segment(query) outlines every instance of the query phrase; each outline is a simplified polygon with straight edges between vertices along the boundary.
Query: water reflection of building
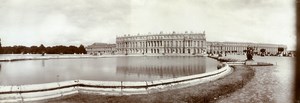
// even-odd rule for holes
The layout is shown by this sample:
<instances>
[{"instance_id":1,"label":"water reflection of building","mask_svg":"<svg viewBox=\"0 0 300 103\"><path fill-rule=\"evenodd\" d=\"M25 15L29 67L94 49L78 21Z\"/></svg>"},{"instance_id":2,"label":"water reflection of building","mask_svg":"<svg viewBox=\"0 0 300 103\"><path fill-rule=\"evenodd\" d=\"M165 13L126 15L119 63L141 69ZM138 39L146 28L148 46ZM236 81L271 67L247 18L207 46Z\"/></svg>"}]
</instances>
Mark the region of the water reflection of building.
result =
<instances>
[{"instance_id":1,"label":"water reflection of building","mask_svg":"<svg viewBox=\"0 0 300 103\"><path fill-rule=\"evenodd\" d=\"M196 54L205 53L206 47L206 42L205 33L187 33L189 32L181 33L176 33L174 32L170 34L166 34L161 32L160 34L144 35L138 35L132 36L128 35L120 36L116 38L116 47L117 53L124 54L150 54L148 53L155 54L159 54L163 53L167 54L167 53L188 54L192 54L192 53Z\"/></svg>"},{"instance_id":2,"label":"water reflection of building","mask_svg":"<svg viewBox=\"0 0 300 103\"><path fill-rule=\"evenodd\" d=\"M172 77L185 76L190 75L203 73L206 71L204 67L198 65L180 66L163 66L159 65L155 66L154 65L152 66L117 66L117 73L120 74L125 74L125 75L129 74L142 75L149 76L154 75L152 76L168 77Z\"/></svg>"},{"instance_id":3,"label":"water reflection of building","mask_svg":"<svg viewBox=\"0 0 300 103\"><path fill-rule=\"evenodd\" d=\"M116 44L99 43L95 43L86 47L87 54L113 54L115 53L116 45Z\"/></svg>"},{"instance_id":4,"label":"water reflection of building","mask_svg":"<svg viewBox=\"0 0 300 103\"><path fill-rule=\"evenodd\" d=\"M207 51L211 53L217 54L220 53L224 53L239 54L243 54L244 52L244 50L246 50L248 46L253 47L254 47L254 52L259 53L261 49L265 49L265 52L270 54L274 54L278 53L278 48L282 48L284 49L283 52L286 52L287 50L287 46L285 45L274 44L256 43L238 42L207 42Z\"/></svg>"},{"instance_id":5,"label":"water reflection of building","mask_svg":"<svg viewBox=\"0 0 300 103\"><path fill-rule=\"evenodd\" d=\"M135 59L129 58L125 60L124 58L122 59L118 59L117 64L117 74L128 75L150 76L157 77L157 76L162 77L174 77L185 76L189 75L198 74L206 72L206 62L204 58L183 58L177 57L171 58L173 57L167 58L163 58L147 57L147 59Z\"/></svg>"}]
</instances>

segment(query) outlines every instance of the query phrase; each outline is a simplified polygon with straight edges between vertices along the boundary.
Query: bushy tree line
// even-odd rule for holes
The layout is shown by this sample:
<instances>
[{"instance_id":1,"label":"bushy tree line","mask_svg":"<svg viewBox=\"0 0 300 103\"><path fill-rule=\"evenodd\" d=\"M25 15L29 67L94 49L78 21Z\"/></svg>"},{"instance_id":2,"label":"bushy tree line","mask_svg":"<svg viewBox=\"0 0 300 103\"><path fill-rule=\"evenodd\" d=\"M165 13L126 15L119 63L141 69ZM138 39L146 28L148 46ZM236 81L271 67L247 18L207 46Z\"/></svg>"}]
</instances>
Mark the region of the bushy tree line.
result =
<instances>
[{"instance_id":1,"label":"bushy tree line","mask_svg":"<svg viewBox=\"0 0 300 103\"><path fill-rule=\"evenodd\" d=\"M86 51L83 45L78 46L80 47L72 46L66 46L60 45L58 46L46 47L42 44L39 46L33 46L29 47L23 46L10 46L2 47L2 51L0 53L5 54L21 54L21 53L25 54L29 53L34 54L40 54L44 53L51 54L72 54L76 53L79 54L83 53L86 54ZM0 51L1 49L1 47L0 46Z\"/></svg>"},{"instance_id":2,"label":"bushy tree line","mask_svg":"<svg viewBox=\"0 0 300 103\"><path fill-rule=\"evenodd\" d=\"M0 54L2 54L3 50L2 51L1 39L0 41Z\"/></svg>"}]
</instances>

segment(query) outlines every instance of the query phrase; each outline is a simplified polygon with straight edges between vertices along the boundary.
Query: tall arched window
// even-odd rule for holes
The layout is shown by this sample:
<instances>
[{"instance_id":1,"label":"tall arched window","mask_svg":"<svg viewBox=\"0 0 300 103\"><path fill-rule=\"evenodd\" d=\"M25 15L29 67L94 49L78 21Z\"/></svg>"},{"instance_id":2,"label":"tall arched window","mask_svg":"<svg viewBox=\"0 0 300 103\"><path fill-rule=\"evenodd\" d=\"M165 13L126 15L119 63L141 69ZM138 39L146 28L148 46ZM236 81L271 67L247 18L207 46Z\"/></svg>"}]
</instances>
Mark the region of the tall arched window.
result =
<instances>
[{"instance_id":1,"label":"tall arched window","mask_svg":"<svg viewBox=\"0 0 300 103\"><path fill-rule=\"evenodd\" d=\"M169 47L169 41L167 41L167 47Z\"/></svg>"},{"instance_id":2,"label":"tall arched window","mask_svg":"<svg viewBox=\"0 0 300 103\"><path fill-rule=\"evenodd\" d=\"M160 41L161 47L162 45L162 41Z\"/></svg>"}]
</instances>

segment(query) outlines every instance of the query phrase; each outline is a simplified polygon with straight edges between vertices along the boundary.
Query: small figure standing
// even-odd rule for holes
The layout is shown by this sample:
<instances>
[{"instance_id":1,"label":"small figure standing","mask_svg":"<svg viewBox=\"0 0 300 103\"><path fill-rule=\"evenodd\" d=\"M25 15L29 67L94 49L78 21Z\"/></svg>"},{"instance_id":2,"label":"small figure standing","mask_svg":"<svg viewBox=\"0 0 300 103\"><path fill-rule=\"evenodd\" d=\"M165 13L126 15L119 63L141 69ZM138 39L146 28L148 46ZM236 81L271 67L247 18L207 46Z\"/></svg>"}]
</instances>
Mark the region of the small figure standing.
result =
<instances>
[{"instance_id":1,"label":"small figure standing","mask_svg":"<svg viewBox=\"0 0 300 103\"><path fill-rule=\"evenodd\" d=\"M246 57L247 55L247 60L253 60L253 49L254 51L253 47L248 46L247 48Z\"/></svg>"}]
</instances>

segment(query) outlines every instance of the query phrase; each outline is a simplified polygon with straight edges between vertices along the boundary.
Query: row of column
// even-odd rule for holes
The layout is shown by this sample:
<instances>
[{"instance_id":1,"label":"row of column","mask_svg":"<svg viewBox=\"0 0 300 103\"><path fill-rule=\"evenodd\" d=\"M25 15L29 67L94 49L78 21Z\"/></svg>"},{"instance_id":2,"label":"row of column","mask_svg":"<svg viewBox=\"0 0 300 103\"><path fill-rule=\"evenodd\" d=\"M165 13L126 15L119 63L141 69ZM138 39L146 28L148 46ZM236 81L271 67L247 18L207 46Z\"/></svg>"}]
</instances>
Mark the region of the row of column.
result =
<instances>
[{"instance_id":1,"label":"row of column","mask_svg":"<svg viewBox=\"0 0 300 103\"><path fill-rule=\"evenodd\" d=\"M173 41L167 40L169 41L154 41L138 42L129 42L117 43L117 48L133 48L150 47L184 47L182 46L189 47L203 47L204 43L204 42L200 40L194 41L190 40L184 41Z\"/></svg>"},{"instance_id":2,"label":"row of column","mask_svg":"<svg viewBox=\"0 0 300 103\"><path fill-rule=\"evenodd\" d=\"M193 53L200 54L205 52L205 48L185 48L185 49L181 47L182 48L172 48L168 47L170 48L156 48L140 49L118 49L118 52L121 53L151 53L155 54L166 53L171 53L186 54L191 54Z\"/></svg>"},{"instance_id":3,"label":"row of column","mask_svg":"<svg viewBox=\"0 0 300 103\"><path fill-rule=\"evenodd\" d=\"M247 47L245 46L210 46L209 50L207 50L215 53L220 53L222 50L223 54L225 51L231 51L229 52L236 51L236 53L243 53L244 50L247 50ZM260 52L261 49L266 49L266 52L271 52L269 53L274 54L278 52L278 47L255 47L254 50L254 52Z\"/></svg>"}]
</instances>

